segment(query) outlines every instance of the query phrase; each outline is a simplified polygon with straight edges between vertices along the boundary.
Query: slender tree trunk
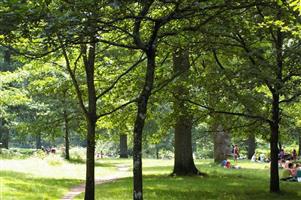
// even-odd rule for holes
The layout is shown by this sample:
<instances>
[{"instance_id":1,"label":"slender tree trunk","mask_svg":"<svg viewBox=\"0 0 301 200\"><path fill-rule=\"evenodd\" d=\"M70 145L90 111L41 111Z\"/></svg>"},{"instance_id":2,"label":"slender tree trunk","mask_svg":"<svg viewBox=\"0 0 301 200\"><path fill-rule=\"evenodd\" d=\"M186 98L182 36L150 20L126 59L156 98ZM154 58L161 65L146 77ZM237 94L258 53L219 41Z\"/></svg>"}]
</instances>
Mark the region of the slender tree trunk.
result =
<instances>
[{"instance_id":1,"label":"slender tree trunk","mask_svg":"<svg viewBox=\"0 0 301 200\"><path fill-rule=\"evenodd\" d=\"M95 198L95 141L95 131L97 119L97 112L96 114L97 109L96 104L97 100L96 95L96 91L94 81L94 75L95 53L96 44L92 43L88 45L82 45L82 50L84 54L83 58L84 62L85 69L86 75L86 80L88 95L88 111L86 114L87 126L88 124L87 133L87 144L86 167L86 175L85 196L85 200L94 200Z\"/></svg>"},{"instance_id":2,"label":"slender tree trunk","mask_svg":"<svg viewBox=\"0 0 301 200\"><path fill-rule=\"evenodd\" d=\"M96 120L90 119L88 121L87 146L86 165L86 176L85 195L85 200L94 200L95 198L95 134Z\"/></svg>"},{"instance_id":3,"label":"slender tree trunk","mask_svg":"<svg viewBox=\"0 0 301 200\"><path fill-rule=\"evenodd\" d=\"M36 136L36 149L41 149L41 133L38 133Z\"/></svg>"},{"instance_id":4,"label":"slender tree trunk","mask_svg":"<svg viewBox=\"0 0 301 200\"><path fill-rule=\"evenodd\" d=\"M301 156L301 133L299 131L299 154L297 155Z\"/></svg>"},{"instance_id":5,"label":"slender tree trunk","mask_svg":"<svg viewBox=\"0 0 301 200\"><path fill-rule=\"evenodd\" d=\"M5 120L1 119L0 120L0 129L1 135L0 140L2 144L1 147L4 148L8 149L9 147L9 130L5 125Z\"/></svg>"},{"instance_id":6,"label":"slender tree trunk","mask_svg":"<svg viewBox=\"0 0 301 200\"><path fill-rule=\"evenodd\" d=\"M256 143L255 136L254 134L250 134L247 141L248 147L248 159L251 159L255 152L256 147Z\"/></svg>"},{"instance_id":7,"label":"slender tree trunk","mask_svg":"<svg viewBox=\"0 0 301 200\"><path fill-rule=\"evenodd\" d=\"M278 163L278 150L279 134L280 112L280 92L283 86L282 80L283 62L283 34L280 28L279 27L276 33L276 45L275 43L276 51L276 74L277 78L275 83L274 88L270 88L272 95L273 99L272 106L272 122L270 122L271 135L270 138L270 143L271 153L270 151L271 159L270 182L270 192L276 193L280 192L279 178ZM281 20L282 14L281 8L279 6L279 10L277 15L277 19Z\"/></svg>"},{"instance_id":8,"label":"slender tree trunk","mask_svg":"<svg viewBox=\"0 0 301 200\"><path fill-rule=\"evenodd\" d=\"M4 125L6 124L5 119L1 118L3 119L0 118L0 129L1 135L0 140L2 144L2 148L6 148L7 150L9 147L9 129ZM0 66L0 71L8 71L10 70L11 62L11 53L10 49L5 49L3 56L3 60L4 64L3 66Z\"/></svg>"},{"instance_id":9,"label":"slender tree trunk","mask_svg":"<svg viewBox=\"0 0 301 200\"><path fill-rule=\"evenodd\" d=\"M155 67L155 50L150 48L147 52L147 69L145 77L145 81L143 89L139 96L138 103L138 108L134 128L134 136L133 159L133 182L134 180L133 187L133 200L143 200L143 195L142 172L142 134L145 121L147 113L147 105L153 86Z\"/></svg>"},{"instance_id":10,"label":"slender tree trunk","mask_svg":"<svg viewBox=\"0 0 301 200\"><path fill-rule=\"evenodd\" d=\"M155 146L156 154L156 159L159 159L159 149L158 145Z\"/></svg>"},{"instance_id":11,"label":"slender tree trunk","mask_svg":"<svg viewBox=\"0 0 301 200\"><path fill-rule=\"evenodd\" d=\"M186 105L184 100L189 94L189 89L184 85L187 80L189 75L190 62L189 64L189 55L188 50L176 49L173 54L173 63L174 73L183 73L178 81L177 85L174 89L175 98L174 103L174 112L176 116L175 133L175 149L173 175L185 175L200 174L194 163L192 151L192 128L193 116L189 113L189 109Z\"/></svg>"},{"instance_id":12,"label":"slender tree trunk","mask_svg":"<svg viewBox=\"0 0 301 200\"><path fill-rule=\"evenodd\" d=\"M67 112L64 108L63 116L64 114L64 126L65 134L64 138L65 140L65 158L66 160L70 160L69 147L70 147L69 144L70 146L69 137L69 124Z\"/></svg>"},{"instance_id":13,"label":"slender tree trunk","mask_svg":"<svg viewBox=\"0 0 301 200\"><path fill-rule=\"evenodd\" d=\"M120 134L120 158L128 158L128 153L127 138L127 134Z\"/></svg>"},{"instance_id":14,"label":"slender tree trunk","mask_svg":"<svg viewBox=\"0 0 301 200\"><path fill-rule=\"evenodd\" d=\"M278 161L278 148L277 143L279 132L279 127L277 123L272 123L270 126L271 131L270 146L271 163L270 170L270 192L278 192L280 191L279 180Z\"/></svg>"}]
</instances>

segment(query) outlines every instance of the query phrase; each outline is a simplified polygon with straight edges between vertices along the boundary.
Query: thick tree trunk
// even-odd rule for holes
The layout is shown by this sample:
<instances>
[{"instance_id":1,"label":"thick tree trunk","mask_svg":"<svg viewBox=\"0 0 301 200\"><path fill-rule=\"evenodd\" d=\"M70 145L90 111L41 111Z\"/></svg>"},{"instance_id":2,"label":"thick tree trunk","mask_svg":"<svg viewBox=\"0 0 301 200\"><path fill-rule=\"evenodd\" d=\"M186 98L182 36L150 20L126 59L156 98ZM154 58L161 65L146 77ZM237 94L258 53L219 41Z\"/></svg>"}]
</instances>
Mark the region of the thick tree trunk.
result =
<instances>
[{"instance_id":1,"label":"thick tree trunk","mask_svg":"<svg viewBox=\"0 0 301 200\"><path fill-rule=\"evenodd\" d=\"M184 100L189 94L189 88L185 87L185 83L188 78L190 65L189 60L189 54L187 50L179 49L175 49L173 55L173 63L174 73L182 73L178 83L174 90L175 97L174 104L174 112L176 116L175 133L175 143L174 145L175 149L173 175L187 175L200 174L194 163L192 149L192 128L193 116L189 112Z\"/></svg>"},{"instance_id":2,"label":"thick tree trunk","mask_svg":"<svg viewBox=\"0 0 301 200\"><path fill-rule=\"evenodd\" d=\"M142 91L140 94L138 101L138 108L134 128L134 136L133 159L133 182L134 180L133 187L133 200L142 200L143 198L142 172L142 134L146 116L147 114L147 105L153 86L155 67L155 52L152 48L147 51L147 69L144 86Z\"/></svg>"},{"instance_id":3,"label":"thick tree trunk","mask_svg":"<svg viewBox=\"0 0 301 200\"><path fill-rule=\"evenodd\" d=\"M191 133L192 125L192 117L190 116L179 116L176 123L175 128L175 155L174 162L173 175L188 175L199 174L199 172L194 163L192 151Z\"/></svg>"},{"instance_id":4,"label":"thick tree trunk","mask_svg":"<svg viewBox=\"0 0 301 200\"><path fill-rule=\"evenodd\" d=\"M64 124L65 136L64 135L65 142L65 158L66 160L70 160L69 147L70 144L69 139L69 125L67 112L64 108L63 116L64 114Z\"/></svg>"},{"instance_id":5,"label":"thick tree trunk","mask_svg":"<svg viewBox=\"0 0 301 200\"><path fill-rule=\"evenodd\" d=\"M247 141L248 147L248 159L251 159L255 152L256 147L256 143L255 136L254 134L250 134Z\"/></svg>"},{"instance_id":6,"label":"thick tree trunk","mask_svg":"<svg viewBox=\"0 0 301 200\"><path fill-rule=\"evenodd\" d=\"M217 126L215 125L213 130L216 131L213 136L214 146L214 162L217 163L221 163L221 161L226 160L231 153L230 146L230 135L226 130L225 132L221 124Z\"/></svg>"},{"instance_id":7,"label":"thick tree trunk","mask_svg":"<svg viewBox=\"0 0 301 200\"><path fill-rule=\"evenodd\" d=\"M128 152L127 139L127 135L125 134L120 134L120 158L128 158Z\"/></svg>"}]
</instances>

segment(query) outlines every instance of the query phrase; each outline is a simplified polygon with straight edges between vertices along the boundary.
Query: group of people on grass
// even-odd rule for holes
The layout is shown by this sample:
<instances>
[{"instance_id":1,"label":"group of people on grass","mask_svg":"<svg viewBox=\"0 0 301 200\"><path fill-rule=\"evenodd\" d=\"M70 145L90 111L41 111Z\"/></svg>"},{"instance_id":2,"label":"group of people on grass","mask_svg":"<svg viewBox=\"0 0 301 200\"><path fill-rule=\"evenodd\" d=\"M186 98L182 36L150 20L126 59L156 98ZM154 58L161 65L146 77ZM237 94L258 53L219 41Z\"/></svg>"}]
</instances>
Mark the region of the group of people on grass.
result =
<instances>
[{"instance_id":1,"label":"group of people on grass","mask_svg":"<svg viewBox=\"0 0 301 200\"><path fill-rule=\"evenodd\" d=\"M278 160L278 165L280 169L283 169L281 176L281 180L286 181L296 181L301 182L301 164L296 162L297 160L297 153L295 149L289 154L285 152L283 148L281 148L278 155L279 161Z\"/></svg>"},{"instance_id":2,"label":"group of people on grass","mask_svg":"<svg viewBox=\"0 0 301 200\"><path fill-rule=\"evenodd\" d=\"M287 161L283 160L280 160L279 164L279 168L282 168L283 170L281 176L281 180L286 181L296 181L301 182L301 164L299 163L295 163L288 160Z\"/></svg>"},{"instance_id":3,"label":"group of people on grass","mask_svg":"<svg viewBox=\"0 0 301 200\"><path fill-rule=\"evenodd\" d=\"M233 156L234 162L235 163L234 166L231 166L231 164L229 160L227 159L228 160L223 160L221 164L222 167L227 168L233 168L238 169L241 167L237 166L237 161L239 157L239 150L238 145L234 144L236 145L232 146L232 148L231 152Z\"/></svg>"},{"instance_id":4,"label":"group of people on grass","mask_svg":"<svg viewBox=\"0 0 301 200\"><path fill-rule=\"evenodd\" d=\"M48 154L51 153L55 154L56 152L56 148L54 147L46 147L46 149L43 145L41 148L42 151Z\"/></svg>"}]
</instances>

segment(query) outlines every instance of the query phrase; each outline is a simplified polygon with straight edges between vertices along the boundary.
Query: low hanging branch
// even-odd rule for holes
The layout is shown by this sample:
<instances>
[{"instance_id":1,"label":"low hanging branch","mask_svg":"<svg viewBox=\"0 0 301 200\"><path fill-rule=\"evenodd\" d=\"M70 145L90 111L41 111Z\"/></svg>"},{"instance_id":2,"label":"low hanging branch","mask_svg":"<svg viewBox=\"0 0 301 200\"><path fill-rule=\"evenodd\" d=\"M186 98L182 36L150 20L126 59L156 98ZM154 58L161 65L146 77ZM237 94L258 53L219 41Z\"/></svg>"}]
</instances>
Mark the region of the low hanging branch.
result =
<instances>
[{"instance_id":1,"label":"low hanging branch","mask_svg":"<svg viewBox=\"0 0 301 200\"><path fill-rule=\"evenodd\" d=\"M245 117L246 118L259 120L270 124L270 123L274 123L272 121L268 119L261 116L247 114L245 113L233 112L225 111L215 110L214 108L203 105L193 101L189 99L183 99L183 100L192 104L200 107L210 111L210 112L214 113L230 115L237 116Z\"/></svg>"},{"instance_id":2,"label":"low hanging branch","mask_svg":"<svg viewBox=\"0 0 301 200\"><path fill-rule=\"evenodd\" d=\"M133 99L115 108L110 111L103 113L97 116L97 120L98 119L105 116L109 115L127 106L130 104L135 103L133 102L137 102L138 99L136 98L134 99Z\"/></svg>"}]
</instances>

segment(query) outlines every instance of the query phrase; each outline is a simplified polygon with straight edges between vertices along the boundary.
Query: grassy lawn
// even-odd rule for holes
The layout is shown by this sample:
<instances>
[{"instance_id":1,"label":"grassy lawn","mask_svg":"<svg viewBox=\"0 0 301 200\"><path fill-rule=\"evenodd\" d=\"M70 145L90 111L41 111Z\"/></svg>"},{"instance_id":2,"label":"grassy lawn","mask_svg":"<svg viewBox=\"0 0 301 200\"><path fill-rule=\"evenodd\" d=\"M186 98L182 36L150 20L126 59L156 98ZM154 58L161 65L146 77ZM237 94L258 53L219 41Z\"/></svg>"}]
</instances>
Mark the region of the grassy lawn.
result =
<instances>
[{"instance_id":1,"label":"grassy lawn","mask_svg":"<svg viewBox=\"0 0 301 200\"><path fill-rule=\"evenodd\" d=\"M7 200L56 200L62 198L67 191L73 186L83 183L85 176L85 163L68 162L57 156L52 156L52 155L43 159L38 158L16 159L9 159L11 160L1 159L0 164L0 199ZM117 164L125 164L130 162L130 160L108 160L97 161L95 171L96 177L103 177L108 176L117 172ZM130 172L124 172L119 174L122 176L129 176Z\"/></svg>"},{"instance_id":2,"label":"grassy lawn","mask_svg":"<svg viewBox=\"0 0 301 200\"><path fill-rule=\"evenodd\" d=\"M209 177L169 177L173 164L173 160L161 160L143 159L144 187L144 198L148 200L174 200L225 199L241 200L250 199L255 200L260 199L293 200L301 199L301 183L295 183L281 182L281 187L282 193L278 195L269 194L269 169L267 164L255 163L251 163L248 161L240 161L239 164L243 169L224 169L216 165L212 164L212 160L204 160L196 162L200 170L207 173ZM0 199L19 200L53 200L60 199L68 190L72 186L77 185L83 182L85 175L85 167L84 163L76 162L67 162L57 157L48 157L43 159L33 158L14 160L1 160L1 166ZM121 200L132 199L132 178L124 178L110 183L96 186L96 199L113 200ZM132 159L99 159L96 164L96 177L101 178L115 174L119 176L132 176ZM118 169L127 166L127 171L118 171ZM77 197L77 199L83 199L83 194Z\"/></svg>"},{"instance_id":3,"label":"grassy lawn","mask_svg":"<svg viewBox=\"0 0 301 200\"><path fill-rule=\"evenodd\" d=\"M144 160L144 198L148 200L182 200L217 199L240 200L276 199L283 200L297 200L301 199L301 183L295 183L281 182L282 193L278 195L268 193L269 187L269 170L267 164L257 163L251 163L248 161L242 161L238 164L243 168L238 170L234 169L224 169L216 165L211 164L211 161L201 161L197 162L199 169L208 174L208 177L172 177L168 176L172 169L173 161L168 161ZM125 178L114 182L97 186L96 193L96 199L111 200L121 200L132 199L132 178ZM76 199L83 199L83 195L76 197Z\"/></svg>"},{"instance_id":4,"label":"grassy lawn","mask_svg":"<svg viewBox=\"0 0 301 200\"><path fill-rule=\"evenodd\" d=\"M80 184L81 181L72 179L63 179L43 178L33 177L28 174L10 171L1 171L1 186L0 199L7 200L52 200L59 199L68 191L71 186L75 185Z\"/></svg>"}]
</instances>

